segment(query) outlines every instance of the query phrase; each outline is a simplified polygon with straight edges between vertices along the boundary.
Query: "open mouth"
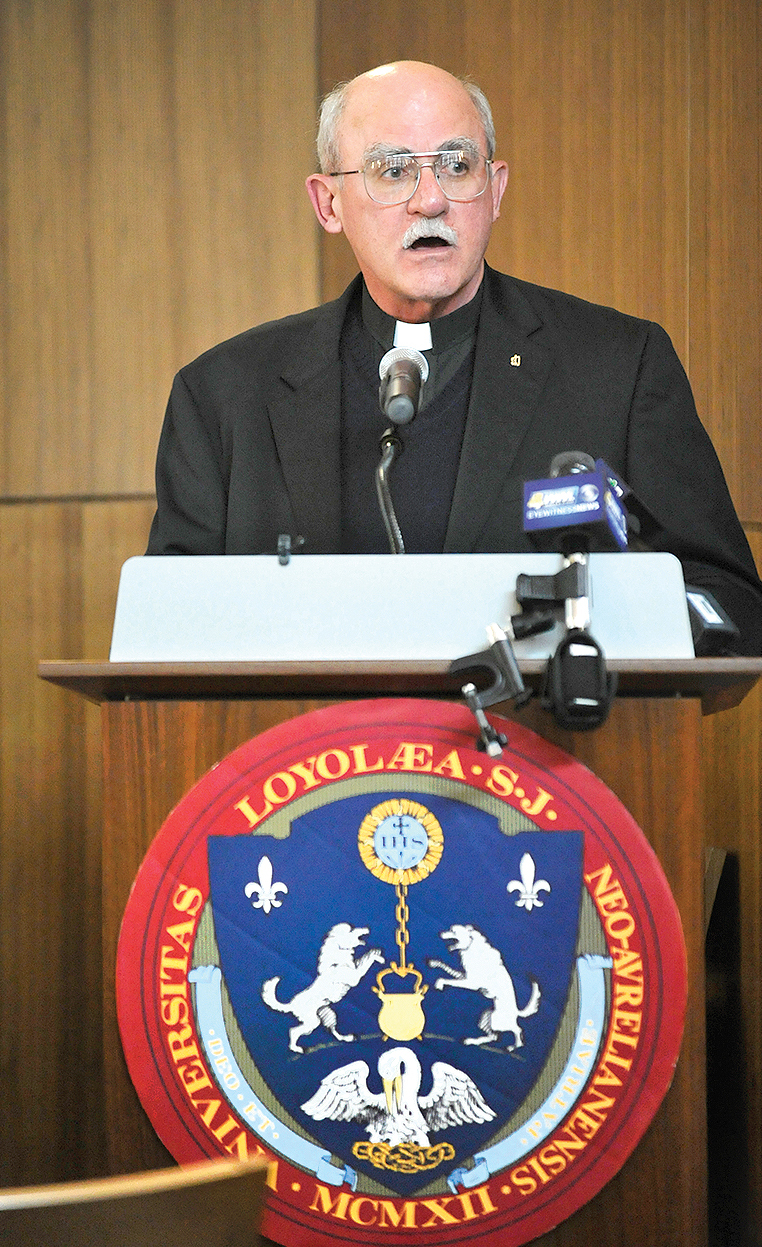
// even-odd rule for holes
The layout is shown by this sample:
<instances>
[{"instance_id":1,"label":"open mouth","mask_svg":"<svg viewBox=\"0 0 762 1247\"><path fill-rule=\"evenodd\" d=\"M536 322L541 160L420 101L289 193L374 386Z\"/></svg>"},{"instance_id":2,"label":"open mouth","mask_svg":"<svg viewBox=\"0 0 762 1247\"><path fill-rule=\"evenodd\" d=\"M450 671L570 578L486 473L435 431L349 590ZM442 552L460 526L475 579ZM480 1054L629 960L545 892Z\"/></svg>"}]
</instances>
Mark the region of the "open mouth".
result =
<instances>
[{"instance_id":1,"label":"open mouth","mask_svg":"<svg viewBox=\"0 0 762 1247\"><path fill-rule=\"evenodd\" d=\"M410 248L415 250L445 248L449 247L451 244L441 237L436 236L432 237L426 237L420 238L413 242Z\"/></svg>"}]
</instances>

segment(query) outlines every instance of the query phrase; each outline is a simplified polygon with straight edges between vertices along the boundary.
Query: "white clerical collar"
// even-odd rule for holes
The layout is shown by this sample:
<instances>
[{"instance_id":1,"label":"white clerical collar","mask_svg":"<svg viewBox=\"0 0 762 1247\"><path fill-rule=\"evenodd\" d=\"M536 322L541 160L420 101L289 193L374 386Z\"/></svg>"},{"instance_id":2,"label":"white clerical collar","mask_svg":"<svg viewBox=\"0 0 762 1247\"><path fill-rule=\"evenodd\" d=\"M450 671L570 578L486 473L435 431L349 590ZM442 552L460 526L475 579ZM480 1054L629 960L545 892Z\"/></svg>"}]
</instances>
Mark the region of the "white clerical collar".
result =
<instances>
[{"instance_id":1,"label":"white clerical collar","mask_svg":"<svg viewBox=\"0 0 762 1247\"><path fill-rule=\"evenodd\" d=\"M397 320L396 322L393 343L393 347L400 347L422 351L430 350L432 346L431 326L428 322L420 323L410 323Z\"/></svg>"}]
</instances>

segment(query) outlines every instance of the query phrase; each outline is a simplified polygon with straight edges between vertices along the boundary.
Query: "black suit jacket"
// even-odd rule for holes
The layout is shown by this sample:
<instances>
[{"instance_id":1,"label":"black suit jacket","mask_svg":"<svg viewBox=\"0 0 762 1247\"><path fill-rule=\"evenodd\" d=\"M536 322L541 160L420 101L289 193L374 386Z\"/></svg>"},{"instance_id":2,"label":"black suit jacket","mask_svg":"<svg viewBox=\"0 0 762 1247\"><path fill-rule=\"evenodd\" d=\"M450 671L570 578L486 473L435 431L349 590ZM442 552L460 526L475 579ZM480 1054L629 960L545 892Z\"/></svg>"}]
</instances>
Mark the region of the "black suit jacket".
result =
<instances>
[{"instance_id":1,"label":"black suit jacket","mask_svg":"<svg viewBox=\"0 0 762 1247\"><path fill-rule=\"evenodd\" d=\"M712 446L697 416L688 380L666 333L657 325L486 269L468 418L445 544L446 553L530 550L522 525L522 482L546 475L551 458L561 450L579 450L604 459L623 476L666 532L660 547L679 555L688 580L712 590L743 630L742 652L762 653L762 587ZM259 326L213 348L182 370L175 379L160 440L157 467L157 509L148 546L148 554L275 553L279 534L304 537L304 553L334 553L340 551L340 336L349 300L358 295L358 277L339 300L301 314Z\"/></svg>"}]
</instances>

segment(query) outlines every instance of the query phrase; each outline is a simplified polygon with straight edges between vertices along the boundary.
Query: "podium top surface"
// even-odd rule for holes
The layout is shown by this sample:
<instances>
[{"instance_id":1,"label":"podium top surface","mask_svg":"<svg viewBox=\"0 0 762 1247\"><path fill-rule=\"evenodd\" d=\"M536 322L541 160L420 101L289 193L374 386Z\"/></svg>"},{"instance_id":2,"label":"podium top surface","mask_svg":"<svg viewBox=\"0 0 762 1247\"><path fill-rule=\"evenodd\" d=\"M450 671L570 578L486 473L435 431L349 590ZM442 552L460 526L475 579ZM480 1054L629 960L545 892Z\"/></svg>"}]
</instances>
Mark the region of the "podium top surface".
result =
<instances>
[{"instance_id":1,"label":"podium top surface","mask_svg":"<svg viewBox=\"0 0 762 1247\"><path fill-rule=\"evenodd\" d=\"M179 662L131 663L42 660L38 665L38 676L48 682L80 694L92 702L178 700L254 700L304 698L354 698L388 696L421 696L458 700L463 677L450 675L447 661L335 662L317 661L277 662ZM699 697L705 714L729 708L740 703L762 675L762 658L696 658L661 660L610 660L607 668L618 675L618 697ZM538 690L547 664L538 658L518 662L526 685Z\"/></svg>"},{"instance_id":2,"label":"podium top surface","mask_svg":"<svg viewBox=\"0 0 762 1247\"><path fill-rule=\"evenodd\" d=\"M509 632L508 620L521 610L516 594L517 577L552 577L562 569L565 560L557 553L492 554L330 555L297 555L283 567L275 555L132 557L122 567L109 657L116 662L349 662L445 661L486 647L486 626L493 621ZM592 553L589 558L590 629L609 660L681 659L694 654L682 569L674 555L663 553ZM545 659L555 651L565 632L560 619L552 629L513 642L518 659Z\"/></svg>"}]
</instances>

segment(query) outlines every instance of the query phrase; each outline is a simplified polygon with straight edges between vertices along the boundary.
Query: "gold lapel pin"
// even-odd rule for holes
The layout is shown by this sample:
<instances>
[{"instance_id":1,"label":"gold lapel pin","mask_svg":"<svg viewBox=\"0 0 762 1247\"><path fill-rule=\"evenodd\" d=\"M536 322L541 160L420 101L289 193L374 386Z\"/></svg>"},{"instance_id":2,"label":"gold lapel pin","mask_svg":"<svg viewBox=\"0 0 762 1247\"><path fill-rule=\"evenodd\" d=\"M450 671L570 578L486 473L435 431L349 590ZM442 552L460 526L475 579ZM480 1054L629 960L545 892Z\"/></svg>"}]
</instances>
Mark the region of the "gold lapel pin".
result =
<instances>
[{"instance_id":1,"label":"gold lapel pin","mask_svg":"<svg viewBox=\"0 0 762 1247\"><path fill-rule=\"evenodd\" d=\"M521 362L521 356L518 354L514 354L510 360L510 364L515 367L520 366Z\"/></svg>"}]
</instances>

